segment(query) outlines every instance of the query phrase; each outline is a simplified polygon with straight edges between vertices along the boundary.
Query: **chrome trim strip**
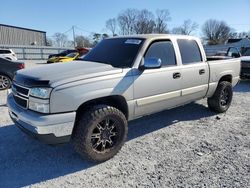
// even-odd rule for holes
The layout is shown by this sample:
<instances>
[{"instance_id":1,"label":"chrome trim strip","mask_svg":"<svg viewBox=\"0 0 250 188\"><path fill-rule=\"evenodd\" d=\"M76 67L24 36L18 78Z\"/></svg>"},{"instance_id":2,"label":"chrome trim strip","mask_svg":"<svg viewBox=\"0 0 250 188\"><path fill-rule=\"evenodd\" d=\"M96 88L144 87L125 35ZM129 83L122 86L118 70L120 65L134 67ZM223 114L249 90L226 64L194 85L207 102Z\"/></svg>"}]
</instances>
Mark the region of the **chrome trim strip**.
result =
<instances>
[{"instance_id":1,"label":"chrome trim strip","mask_svg":"<svg viewBox=\"0 0 250 188\"><path fill-rule=\"evenodd\" d=\"M188 88L184 89L182 89L182 96L185 95L187 95L199 92L206 90L206 89L208 86L208 84L204 84L206 85L202 85Z\"/></svg>"},{"instance_id":2,"label":"chrome trim strip","mask_svg":"<svg viewBox=\"0 0 250 188\"><path fill-rule=\"evenodd\" d=\"M19 92L15 91L15 93L18 93L16 94L20 96L27 97L28 99L28 95L25 95Z\"/></svg>"},{"instance_id":3,"label":"chrome trim strip","mask_svg":"<svg viewBox=\"0 0 250 188\"><path fill-rule=\"evenodd\" d=\"M146 105L152 103L159 102L165 100L171 99L173 98L180 97L181 95L181 90L177 90L179 91L175 91L162 94L146 97L139 99L136 100L137 106L141 106Z\"/></svg>"},{"instance_id":4,"label":"chrome trim strip","mask_svg":"<svg viewBox=\"0 0 250 188\"><path fill-rule=\"evenodd\" d=\"M23 97L19 95L17 94L19 93L15 94L14 95L14 96L22 99L28 101L28 99Z\"/></svg>"},{"instance_id":5,"label":"chrome trim strip","mask_svg":"<svg viewBox=\"0 0 250 188\"><path fill-rule=\"evenodd\" d=\"M197 86L184 89L171 92L160 94L152 96L141 98L136 100L136 102L137 106L141 106L146 105L148 104L162 101L167 100L178 97L195 93L199 92L204 91L208 88L208 85L206 83L205 85Z\"/></svg>"}]
</instances>

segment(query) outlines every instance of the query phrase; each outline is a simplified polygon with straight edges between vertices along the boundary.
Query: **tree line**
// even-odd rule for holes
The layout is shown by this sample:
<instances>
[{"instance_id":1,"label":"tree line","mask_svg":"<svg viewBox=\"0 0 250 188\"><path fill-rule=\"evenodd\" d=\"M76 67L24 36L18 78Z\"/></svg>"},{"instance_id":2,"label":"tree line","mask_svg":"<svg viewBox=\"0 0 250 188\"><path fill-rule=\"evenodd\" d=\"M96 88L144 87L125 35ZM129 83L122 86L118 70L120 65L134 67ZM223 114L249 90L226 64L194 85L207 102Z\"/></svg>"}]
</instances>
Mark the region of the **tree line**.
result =
<instances>
[{"instance_id":1,"label":"tree line","mask_svg":"<svg viewBox=\"0 0 250 188\"><path fill-rule=\"evenodd\" d=\"M101 40L110 36L128 35L137 34L164 33L169 34L173 34L194 35L198 28L200 28L202 39L205 44L211 45L222 44L226 42L230 38L244 38L250 36L250 31L246 32L242 32L238 33L224 21L217 20L211 19L206 20L204 24L200 26L195 22L189 19L185 20L182 24L176 27L170 28L171 17L169 11L166 9L158 9L154 13L146 9L139 10L137 9L127 9L120 12L117 17L108 19L105 24L105 27L109 34L105 33L92 33L90 37L80 35L75 37L75 42L77 46L93 47L96 44ZM67 35L60 33L55 33L52 40L48 42L56 46L74 46L74 42L68 40Z\"/></svg>"}]
</instances>

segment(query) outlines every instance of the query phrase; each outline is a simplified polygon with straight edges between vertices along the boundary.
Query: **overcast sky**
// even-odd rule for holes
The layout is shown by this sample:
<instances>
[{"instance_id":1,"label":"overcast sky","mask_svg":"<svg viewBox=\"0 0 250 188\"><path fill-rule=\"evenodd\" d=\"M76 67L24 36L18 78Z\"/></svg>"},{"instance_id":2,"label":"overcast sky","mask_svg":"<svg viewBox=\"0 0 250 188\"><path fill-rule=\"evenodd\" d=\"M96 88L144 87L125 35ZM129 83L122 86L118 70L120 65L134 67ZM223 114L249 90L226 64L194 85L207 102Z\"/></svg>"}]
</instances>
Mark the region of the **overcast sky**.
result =
<instances>
[{"instance_id":1,"label":"overcast sky","mask_svg":"<svg viewBox=\"0 0 250 188\"><path fill-rule=\"evenodd\" d=\"M128 8L147 9L154 12L158 9L168 9L172 19L169 23L170 29L182 24L184 20L189 19L199 24L199 30L197 30L196 35L200 37L201 33L200 28L205 21L210 18L225 21L238 32L246 31L250 31L250 0L208 0L204 1L200 0L123 0L105 0L107 1L96 0L16 0L4 1L0 2L0 24L6 24L46 31L48 36L52 36L56 32L65 32L75 25L80 28L75 31L78 35L82 34L87 36L94 32L103 33L108 32L105 28L105 21L110 18L116 17L121 11ZM69 38L71 38L71 32L68 32Z\"/></svg>"}]
</instances>

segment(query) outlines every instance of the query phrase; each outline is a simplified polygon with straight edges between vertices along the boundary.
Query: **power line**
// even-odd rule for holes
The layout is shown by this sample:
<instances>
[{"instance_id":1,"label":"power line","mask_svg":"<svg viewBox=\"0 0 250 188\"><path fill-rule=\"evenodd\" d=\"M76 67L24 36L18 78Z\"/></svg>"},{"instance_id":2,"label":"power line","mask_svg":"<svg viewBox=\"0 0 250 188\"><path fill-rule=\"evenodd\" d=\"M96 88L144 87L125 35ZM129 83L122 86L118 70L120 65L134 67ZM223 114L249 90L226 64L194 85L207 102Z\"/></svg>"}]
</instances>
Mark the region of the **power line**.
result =
<instances>
[{"instance_id":1,"label":"power line","mask_svg":"<svg viewBox=\"0 0 250 188\"><path fill-rule=\"evenodd\" d=\"M93 32L80 28L82 27L76 26L75 26L77 29L88 33L93 33Z\"/></svg>"},{"instance_id":2,"label":"power line","mask_svg":"<svg viewBox=\"0 0 250 188\"><path fill-rule=\"evenodd\" d=\"M64 32L62 33L64 34L70 32L72 30L72 26L71 28Z\"/></svg>"}]
</instances>

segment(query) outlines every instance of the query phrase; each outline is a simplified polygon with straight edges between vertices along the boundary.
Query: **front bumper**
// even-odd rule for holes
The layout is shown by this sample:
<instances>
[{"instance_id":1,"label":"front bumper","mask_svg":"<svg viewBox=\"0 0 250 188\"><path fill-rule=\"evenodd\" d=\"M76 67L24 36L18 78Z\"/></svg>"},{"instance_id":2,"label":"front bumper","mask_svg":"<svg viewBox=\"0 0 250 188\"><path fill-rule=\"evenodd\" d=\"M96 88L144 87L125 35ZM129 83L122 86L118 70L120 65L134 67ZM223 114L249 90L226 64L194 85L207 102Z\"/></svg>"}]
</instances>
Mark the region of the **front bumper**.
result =
<instances>
[{"instance_id":1,"label":"front bumper","mask_svg":"<svg viewBox=\"0 0 250 188\"><path fill-rule=\"evenodd\" d=\"M76 112L72 112L57 114L52 114L46 115L34 112L23 108L17 105L15 102L12 94L9 94L7 100L7 105L9 109L9 113L11 118L16 125L22 130L29 135L40 140L45 143L50 144L55 144L67 142L69 141L72 133L75 121Z\"/></svg>"}]
</instances>

